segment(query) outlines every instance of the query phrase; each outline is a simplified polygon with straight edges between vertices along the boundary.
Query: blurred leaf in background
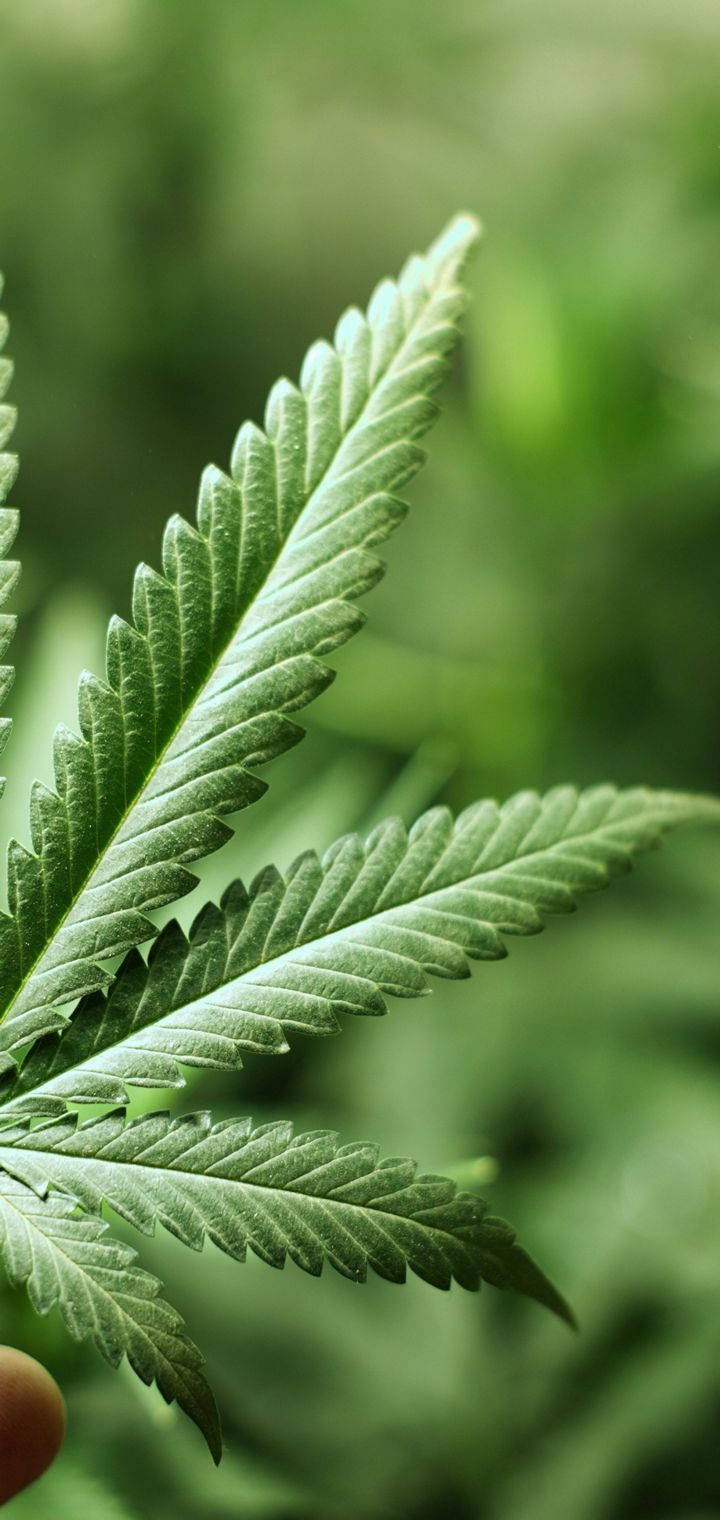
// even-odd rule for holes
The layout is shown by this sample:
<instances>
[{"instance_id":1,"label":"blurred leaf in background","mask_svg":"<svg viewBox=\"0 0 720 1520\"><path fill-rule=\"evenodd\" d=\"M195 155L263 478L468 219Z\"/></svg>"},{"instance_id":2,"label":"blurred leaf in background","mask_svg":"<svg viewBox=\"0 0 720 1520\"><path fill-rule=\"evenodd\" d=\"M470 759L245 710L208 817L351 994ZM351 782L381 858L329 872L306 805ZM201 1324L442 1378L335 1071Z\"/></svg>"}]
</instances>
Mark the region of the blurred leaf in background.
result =
<instances>
[{"instance_id":1,"label":"blurred leaf in background","mask_svg":"<svg viewBox=\"0 0 720 1520\"><path fill-rule=\"evenodd\" d=\"M3 7L0 94L2 251L20 410L23 602L7 807L24 838L23 776L46 775L53 722L71 719L75 671L100 665L98 633L107 610L125 611L135 560L156 560L160 529L170 510L190 510L201 465L225 462L239 421L259 416L268 384L412 245L421 246L457 204L479 210L488 228L457 385L362 639L337 658L342 677L314 706L308 744L274 766L274 786L183 907L184 921L224 881L397 811L408 819L438 797L459 808L474 796L573 778L720 790L720 429L720 135L716 108L720 15L715 0L611 0L595 9L565 0L346 0L205 0L27 0ZM148 1263L180 1283L188 1326L209 1348L230 1446L220 1474L156 1396L108 1375L9 1291L0 1300L0 1335L45 1359L69 1395L67 1456L14 1507L20 1515L211 1516L520 1520L702 1520L720 1511L716 1450L720 1402L720 1031L718 1012L719 841L690 837L544 941L514 944L507 964L479 966L472 984L345 1029L339 1042L297 1042L284 1062L251 1059L236 1079L195 1076L183 1103L340 1128L443 1169L490 1154L498 1172L481 1187L570 1293L584 1327L576 1343L519 1303L332 1279L230 1264L209 1246L201 1263L158 1237Z\"/></svg>"}]
</instances>

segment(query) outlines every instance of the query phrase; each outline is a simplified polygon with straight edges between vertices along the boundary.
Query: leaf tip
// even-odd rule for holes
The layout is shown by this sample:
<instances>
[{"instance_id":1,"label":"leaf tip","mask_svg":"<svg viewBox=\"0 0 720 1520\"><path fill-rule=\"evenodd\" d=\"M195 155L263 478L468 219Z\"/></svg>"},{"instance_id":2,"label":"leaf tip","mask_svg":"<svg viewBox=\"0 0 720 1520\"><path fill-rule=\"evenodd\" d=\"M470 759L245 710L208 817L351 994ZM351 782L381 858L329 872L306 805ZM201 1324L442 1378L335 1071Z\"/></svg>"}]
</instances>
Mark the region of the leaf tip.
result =
<instances>
[{"instance_id":1,"label":"leaf tip","mask_svg":"<svg viewBox=\"0 0 720 1520\"><path fill-rule=\"evenodd\" d=\"M449 264L454 267L463 265L484 234L483 225L473 213L466 211L459 211L450 220L428 251L428 260L437 265Z\"/></svg>"}]
</instances>

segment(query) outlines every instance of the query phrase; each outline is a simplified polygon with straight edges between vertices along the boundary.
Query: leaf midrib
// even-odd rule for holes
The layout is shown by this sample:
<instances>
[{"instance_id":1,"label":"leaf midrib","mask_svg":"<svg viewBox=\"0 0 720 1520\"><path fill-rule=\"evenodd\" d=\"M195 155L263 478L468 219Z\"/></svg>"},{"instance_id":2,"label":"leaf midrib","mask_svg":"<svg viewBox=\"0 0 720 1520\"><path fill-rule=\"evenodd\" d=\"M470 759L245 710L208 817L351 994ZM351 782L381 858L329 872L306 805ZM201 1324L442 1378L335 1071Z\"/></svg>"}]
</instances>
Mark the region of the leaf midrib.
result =
<instances>
[{"instance_id":1,"label":"leaf midrib","mask_svg":"<svg viewBox=\"0 0 720 1520\"><path fill-rule=\"evenodd\" d=\"M16 990L0 1014L0 1025L12 1021L12 1012L59 933L67 923L70 916L134 810L139 804L203 690L233 644L240 628L260 599L270 577L287 548L295 529L331 475L341 447L361 423L379 386L396 366L416 329L443 284L442 278L430 291L406 333L400 346L376 378L360 411L349 429L341 435L338 446L311 494L304 503L287 536L269 566L263 581L256 590L235 625L232 633L203 679L199 681L184 712L162 750L146 774L142 784L126 808L93 865L72 897L65 911L53 926L52 933L21 979ZM19 922L13 915L19 931Z\"/></svg>"},{"instance_id":2,"label":"leaf midrib","mask_svg":"<svg viewBox=\"0 0 720 1520\"><path fill-rule=\"evenodd\" d=\"M382 1207L379 1203L360 1204L347 1200L300 1191L296 1188L246 1181L242 1179L143 1162L136 1157L131 1160L111 1158L62 1150L43 1150L14 1144L8 1147L0 1147L0 1152L9 1151L11 1155L19 1152L31 1158L41 1156L54 1156L63 1161L76 1162L80 1169L90 1166L116 1167L131 1171L136 1169L158 1177L185 1180L199 1184L215 1184L219 1187L239 1187L251 1193L256 1191L260 1197L272 1194L297 1201L311 1201L324 1206L350 1210L355 1214L372 1213L407 1224L419 1231L427 1231L449 1241L469 1247L472 1242L461 1240L449 1230L420 1220L414 1215L395 1213ZM455 1194L444 1202L451 1203L463 1195L456 1190ZM417 1185L423 1178L414 1178L410 1186ZM203 1222L204 1235L208 1234L208 1226ZM481 1225L484 1215L474 1221ZM355 1181L361 1181L366 1174L361 1174ZM100 1216L90 1213L87 1217L96 1218ZM432 1208L438 1205L427 1205Z\"/></svg>"},{"instance_id":3,"label":"leaf midrib","mask_svg":"<svg viewBox=\"0 0 720 1520\"><path fill-rule=\"evenodd\" d=\"M4 1110L12 1111L13 1103L21 1102L51 1087L54 1081L74 1071L81 1071L93 1061L128 1044L142 1049L142 1036L146 1029L156 1028L166 1022L170 1026L177 1017L189 1009L211 1001L215 993L241 985L252 978L257 972L280 967L302 952L312 953L315 948L327 946L346 939L354 931L361 930L364 926L378 923L399 909L421 905L450 891L482 881L484 877L500 872L519 862L524 863L554 853L571 844L597 841L600 834L621 829L631 823L631 818L627 815L613 823L559 840L523 855L516 855L500 864L419 895L410 897L313 939L295 944L289 949L265 961L261 960L230 980L220 982L210 991L188 1000L160 1017L149 1021L137 1030L94 1051L84 1060L55 1074L0 1106L0 1115ZM647 823L662 826L663 810L659 809L650 817L643 815ZM265 1016L284 1027L292 1025L292 1020L285 1021L269 1013ZM410 959L398 951L393 951L401 958ZM512 933L510 930L498 929L498 933ZM367 977L359 975L359 980L368 981ZM325 998L331 1006L333 998ZM479 920L488 923L492 920Z\"/></svg>"},{"instance_id":4,"label":"leaf midrib","mask_svg":"<svg viewBox=\"0 0 720 1520\"><path fill-rule=\"evenodd\" d=\"M76 1273L91 1285L92 1289L105 1299L139 1335L155 1357L159 1355L165 1368L175 1377L180 1363L172 1362L151 1338L140 1322L129 1315L118 1298L108 1291L96 1277L84 1270L82 1263L77 1262L58 1242L58 1238L43 1231L34 1216L25 1213L7 1193L2 1192L2 1204L11 1208L27 1228L35 1232L49 1245L50 1249L60 1255L68 1264L70 1271ZM118 1269L143 1270L131 1262ZM180 1327L175 1327L175 1334L181 1339L184 1333ZM137 1303L153 1302L153 1298L143 1299L138 1296ZM123 1356L128 1357L127 1348L123 1348ZM125 1297L134 1298L129 1292ZM91 1219L99 1217L90 1215Z\"/></svg>"}]
</instances>

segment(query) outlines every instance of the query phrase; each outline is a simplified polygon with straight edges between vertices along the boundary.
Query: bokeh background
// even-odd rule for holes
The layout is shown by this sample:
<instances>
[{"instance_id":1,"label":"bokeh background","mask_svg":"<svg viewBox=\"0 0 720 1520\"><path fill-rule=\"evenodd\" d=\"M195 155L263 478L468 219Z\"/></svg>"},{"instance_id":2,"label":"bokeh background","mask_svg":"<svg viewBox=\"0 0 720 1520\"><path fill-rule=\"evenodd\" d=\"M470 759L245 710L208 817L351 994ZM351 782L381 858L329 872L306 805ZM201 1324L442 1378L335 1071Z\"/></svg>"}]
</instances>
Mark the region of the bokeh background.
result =
<instances>
[{"instance_id":1,"label":"bokeh background","mask_svg":"<svg viewBox=\"0 0 720 1520\"><path fill-rule=\"evenodd\" d=\"M192 907L222 882L381 817L567 779L720 788L720 512L720 110L720 10L715 0L603 0L203 0L14 0L0 5L0 240L21 411L22 615L4 831L26 836L27 774L46 776L53 722L72 718L77 669L99 667L106 614L125 610L135 560L157 560L160 529L171 510L192 511L200 466L227 461L233 433L279 372L297 373L304 347L464 204L487 225L464 348L407 524L389 548L390 575L368 602L369 628L338 660L339 680L312 709L305 744L274 767L269 797L241 819L235 842L210 864ZM228 1457L216 1475L194 1431L133 1379L68 1341L57 1317L35 1321L20 1294L0 1298L0 1335L45 1358L68 1393L71 1426L62 1463L12 1509L22 1517L387 1520L710 1520L720 1514L720 1036L717 941L720 841L690 834L576 916L420 1004L394 1004L388 1019L350 1024L336 1041L297 1042L290 1059L249 1061L238 1078L194 1078L183 1104L329 1126L466 1177L474 1174L573 1300L583 1327L577 1340L534 1307L497 1295L348 1282L190 1254L164 1236L143 1246L146 1262L171 1281L192 1332L206 1348L228 1435Z\"/></svg>"}]
</instances>

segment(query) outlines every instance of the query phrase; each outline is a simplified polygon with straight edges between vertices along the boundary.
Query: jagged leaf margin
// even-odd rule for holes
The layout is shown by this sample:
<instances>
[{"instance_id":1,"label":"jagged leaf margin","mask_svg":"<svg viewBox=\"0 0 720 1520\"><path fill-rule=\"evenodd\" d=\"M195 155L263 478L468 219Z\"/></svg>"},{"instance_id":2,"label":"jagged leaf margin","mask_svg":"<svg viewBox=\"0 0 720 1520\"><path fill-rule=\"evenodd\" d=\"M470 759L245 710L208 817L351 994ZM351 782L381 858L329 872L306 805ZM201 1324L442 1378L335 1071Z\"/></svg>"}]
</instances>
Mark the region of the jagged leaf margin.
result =
<instances>
[{"instance_id":1,"label":"jagged leaf margin","mask_svg":"<svg viewBox=\"0 0 720 1520\"><path fill-rule=\"evenodd\" d=\"M32 852L13 841L8 854L9 915L0 916L0 1052L8 1053L64 1023L63 1006L112 982L103 962L156 933L147 913L183 895L196 883L188 865L223 844L231 831L221 817L246 806L266 789L252 770L298 740L302 731L287 715L309 702L332 678L321 658L349 637L363 621L354 601L380 578L384 567L373 551L405 513L394 492L411 478L424 458L417 442L438 413L432 396L443 376L464 300L458 281L478 229L473 218L461 217L450 225L424 258L411 257L397 283L383 281L364 315L352 308L337 325L334 344L313 344L303 365L299 389L283 379L270 393L263 430L246 422L237 437L229 477L212 468L202 478L195 528L176 515L164 532L162 576L143 564L135 576L132 625L115 617L108 634L106 682L84 673L79 690L80 739L63 727L54 738L56 793L36 783L31 798Z\"/></svg>"},{"instance_id":2,"label":"jagged leaf margin","mask_svg":"<svg viewBox=\"0 0 720 1520\"><path fill-rule=\"evenodd\" d=\"M230 1256L243 1261L248 1248L271 1266L282 1267L288 1257L306 1272L319 1276L325 1261L354 1282L366 1281L368 1267L390 1282L405 1282L408 1267L432 1286L447 1290L453 1281L474 1292L482 1281L530 1295L572 1325L575 1319L562 1297L517 1242L510 1226L487 1212L487 1205L474 1194L458 1192L452 1180L434 1175L416 1175L415 1162L401 1157L379 1161L376 1145L339 1143L335 1132L319 1131L294 1136L289 1122L252 1126L250 1119L229 1119L213 1124L207 1112L174 1118L166 1113L150 1114L128 1121L121 1109L78 1125L74 1113L30 1127L29 1119L0 1132L0 1167L42 1191L52 1183L74 1196L89 1213L99 1213L104 1201L138 1229L151 1234L158 1221L185 1244L199 1250L207 1237Z\"/></svg>"},{"instance_id":3,"label":"jagged leaf margin","mask_svg":"<svg viewBox=\"0 0 720 1520\"><path fill-rule=\"evenodd\" d=\"M147 963L136 950L126 959L108 999L96 994L81 1004L67 1030L37 1043L17 1075L6 1077L2 1105L38 1113L60 1112L66 1102L127 1103L127 1088L183 1086L182 1065L239 1068L243 1052L283 1053L293 1032L320 1035L336 1032L341 1014L377 1015L385 1012L387 995L414 997L429 991L427 976L461 977L469 975L468 959L493 960L506 955L503 935L537 933L548 914L572 911L580 895L605 886L613 876L630 868L634 855L657 844L666 828L685 822L720 821L720 803L702 796L603 785L583 790L561 785L542 796L521 792L500 807L492 801L476 802L454 821L447 808L433 808L407 833L398 819L377 827L364 844L355 834L337 841L320 862L313 852L298 857L284 879L273 867L261 872L248 893L239 881L228 889L219 908L211 903L198 914L188 940L176 922L168 925L154 945Z\"/></svg>"},{"instance_id":4,"label":"jagged leaf margin","mask_svg":"<svg viewBox=\"0 0 720 1520\"><path fill-rule=\"evenodd\" d=\"M110 1236L103 1221L78 1211L76 1200L56 1190L44 1196L36 1181L25 1182L0 1168L0 1257L11 1285L25 1287L35 1310L44 1315L57 1305L70 1335L78 1341L90 1336L104 1357L115 1367L125 1354L134 1371L147 1384L155 1382L167 1402L177 1401L201 1429L216 1462L221 1456L221 1436L215 1401L202 1371L203 1357L185 1333L180 1315L161 1297L159 1280L136 1265L136 1252Z\"/></svg>"},{"instance_id":5,"label":"jagged leaf margin","mask_svg":"<svg viewBox=\"0 0 720 1520\"><path fill-rule=\"evenodd\" d=\"M17 476L18 463L16 454L5 451L16 422L16 409L4 401L13 373L13 362L3 352L10 329L5 313L0 312L0 607L4 606L16 585L20 571L19 562L6 558L16 536L19 520L18 511L7 505L7 498ZM3 611L0 615L0 661L4 658L15 631L18 618ZM0 704L4 703L14 681L14 667L0 662ZM11 727L11 720L3 715L0 719L0 752L4 749ZM5 785L5 779L0 777L0 795ZM0 274L0 294L3 288L3 279Z\"/></svg>"}]
</instances>

